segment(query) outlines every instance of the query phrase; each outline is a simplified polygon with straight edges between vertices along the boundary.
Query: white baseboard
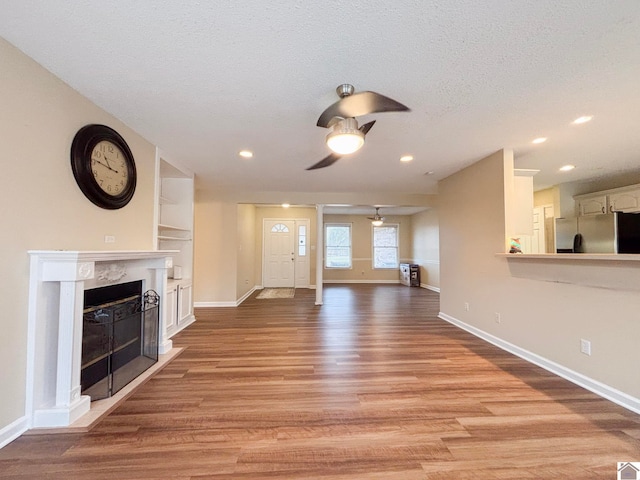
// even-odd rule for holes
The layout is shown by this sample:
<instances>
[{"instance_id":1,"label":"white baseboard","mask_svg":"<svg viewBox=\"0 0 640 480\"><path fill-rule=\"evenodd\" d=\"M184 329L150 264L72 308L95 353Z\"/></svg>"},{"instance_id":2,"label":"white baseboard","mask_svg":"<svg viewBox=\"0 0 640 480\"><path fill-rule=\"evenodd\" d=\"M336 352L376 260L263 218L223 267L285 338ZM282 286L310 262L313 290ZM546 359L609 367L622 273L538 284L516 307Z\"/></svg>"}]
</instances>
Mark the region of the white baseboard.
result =
<instances>
[{"instance_id":1,"label":"white baseboard","mask_svg":"<svg viewBox=\"0 0 640 480\"><path fill-rule=\"evenodd\" d=\"M194 308L214 308L233 307L237 307L241 304L252 295L255 291L264 289L262 285L256 285L248 292L235 302L194 302ZM309 286L299 286L294 288L306 288L314 290L317 288L314 284Z\"/></svg>"},{"instance_id":2,"label":"white baseboard","mask_svg":"<svg viewBox=\"0 0 640 480\"><path fill-rule=\"evenodd\" d=\"M27 431L28 427L28 420L26 416L23 416L0 430L0 449L2 448L14 440Z\"/></svg>"},{"instance_id":3,"label":"white baseboard","mask_svg":"<svg viewBox=\"0 0 640 480\"><path fill-rule=\"evenodd\" d=\"M502 349L565 379L590 391L625 408L634 412L640 414L640 399L634 397L616 389L536 354L508 342L477 328L463 322L440 311L438 317Z\"/></svg>"},{"instance_id":4,"label":"white baseboard","mask_svg":"<svg viewBox=\"0 0 640 480\"><path fill-rule=\"evenodd\" d=\"M430 290L435 292L440 293L440 287L437 287L426 284L421 283L420 286L422 288Z\"/></svg>"},{"instance_id":5,"label":"white baseboard","mask_svg":"<svg viewBox=\"0 0 640 480\"><path fill-rule=\"evenodd\" d=\"M194 308L211 308L232 307L237 307L239 303L235 302L194 302Z\"/></svg>"},{"instance_id":6,"label":"white baseboard","mask_svg":"<svg viewBox=\"0 0 640 480\"><path fill-rule=\"evenodd\" d=\"M239 299L236 301L236 305L234 306L238 306L241 304L253 294L258 289L255 285L254 287Z\"/></svg>"},{"instance_id":7,"label":"white baseboard","mask_svg":"<svg viewBox=\"0 0 640 480\"><path fill-rule=\"evenodd\" d=\"M396 284L400 283L400 280L323 280L323 284Z\"/></svg>"}]
</instances>

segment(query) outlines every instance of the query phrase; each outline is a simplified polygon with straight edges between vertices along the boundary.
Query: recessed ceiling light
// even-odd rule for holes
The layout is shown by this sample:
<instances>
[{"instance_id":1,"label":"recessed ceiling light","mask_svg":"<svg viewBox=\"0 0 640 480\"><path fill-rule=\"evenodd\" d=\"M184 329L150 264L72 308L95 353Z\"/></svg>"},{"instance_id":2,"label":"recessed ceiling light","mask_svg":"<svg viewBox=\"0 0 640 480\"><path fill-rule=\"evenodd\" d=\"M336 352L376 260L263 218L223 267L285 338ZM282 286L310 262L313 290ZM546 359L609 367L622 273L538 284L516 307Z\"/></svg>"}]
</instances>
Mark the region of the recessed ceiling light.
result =
<instances>
[{"instance_id":1,"label":"recessed ceiling light","mask_svg":"<svg viewBox=\"0 0 640 480\"><path fill-rule=\"evenodd\" d=\"M436 172L432 171L428 171L423 175L425 175L429 176L434 174Z\"/></svg>"},{"instance_id":2,"label":"recessed ceiling light","mask_svg":"<svg viewBox=\"0 0 640 480\"><path fill-rule=\"evenodd\" d=\"M540 144L546 142L547 138L545 137L538 137L531 142L534 144Z\"/></svg>"},{"instance_id":3,"label":"recessed ceiling light","mask_svg":"<svg viewBox=\"0 0 640 480\"><path fill-rule=\"evenodd\" d=\"M287 203L283 203L281 206L286 209L287 208L291 207L289 206L291 205Z\"/></svg>"},{"instance_id":4,"label":"recessed ceiling light","mask_svg":"<svg viewBox=\"0 0 640 480\"><path fill-rule=\"evenodd\" d=\"M570 171L576 168L574 165L572 165L568 164L568 165L561 166L559 170L565 172Z\"/></svg>"},{"instance_id":5,"label":"recessed ceiling light","mask_svg":"<svg viewBox=\"0 0 640 480\"><path fill-rule=\"evenodd\" d=\"M252 158L254 153L248 150L242 150L238 153L240 157L247 158Z\"/></svg>"},{"instance_id":6,"label":"recessed ceiling light","mask_svg":"<svg viewBox=\"0 0 640 480\"><path fill-rule=\"evenodd\" d=\"M400 161L403 162L409 162L415 159L414 158L412 155L405 155L401 157L400 156Z\"/></svg>"},{"instance_id":7,"label":"recessed ceiling light","mask_svg":"<svg viewBox=\"0 0 640 480\"><path fill-rule=\"evenodd\" d=\"M573 121L572 123L575 124L581 124L589 122L591 119L592 121L593 116L581 116Z\"/></svg>"}]
</instances>

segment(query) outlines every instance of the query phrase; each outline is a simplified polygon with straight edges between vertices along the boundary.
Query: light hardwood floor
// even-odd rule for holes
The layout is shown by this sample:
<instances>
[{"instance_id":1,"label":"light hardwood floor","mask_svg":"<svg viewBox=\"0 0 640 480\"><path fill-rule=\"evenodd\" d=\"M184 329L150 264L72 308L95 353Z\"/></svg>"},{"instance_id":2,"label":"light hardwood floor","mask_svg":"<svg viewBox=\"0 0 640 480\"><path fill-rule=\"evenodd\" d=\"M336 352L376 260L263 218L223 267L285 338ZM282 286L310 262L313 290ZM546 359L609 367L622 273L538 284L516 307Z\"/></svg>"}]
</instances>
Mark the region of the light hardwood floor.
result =
<instances>
[{"instance_id":1,"label":"light hardwood floor","mask_svg":"<svg viewBox=\"0 0 640 480\"><path fill-rule=\"evenodd\" d=\"M87 434L24 435L0 451L0 479L148 479L204 480L209 479L401 479L615 479L617 461L640 461L640 416L622 408L476 338L437 318L439 295L428 290L392 285L326 285L323 307L314 306L314 290L297 290L295 299L257 300L255 294L238 308L198 309L197 322L174 338L174 344L186 350Z\"/></svg>"}]
</instances>

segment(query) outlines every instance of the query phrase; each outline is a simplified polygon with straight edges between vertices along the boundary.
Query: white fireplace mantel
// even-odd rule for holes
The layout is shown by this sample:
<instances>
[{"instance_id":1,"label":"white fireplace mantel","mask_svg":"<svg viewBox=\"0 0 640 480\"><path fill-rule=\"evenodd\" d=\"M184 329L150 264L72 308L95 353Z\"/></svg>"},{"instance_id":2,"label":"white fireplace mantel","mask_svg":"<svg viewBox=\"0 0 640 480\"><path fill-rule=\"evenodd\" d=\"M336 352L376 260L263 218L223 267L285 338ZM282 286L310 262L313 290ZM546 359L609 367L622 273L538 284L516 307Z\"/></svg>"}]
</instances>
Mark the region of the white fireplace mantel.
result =
<instances>
[{"instance_id":1,"label":"white fireplace mantel","mask_svg":"<svg viewBox=\"0 0 640 480\"><path fill-rule=\"evenodd\" d=\"M173 251L28 251L31 258L29 296L26 405L30 428L68 426L90 410L90 397L81 394L80 378L82 347L82 322L85 290L98 287L139 280L143 280L143 291L154 289L161 298L160 310L159 353L167 353L173 346L166 332L166 315L163 307L167 285L167 269L171 268Z\"/></svg>"}]
</instances>

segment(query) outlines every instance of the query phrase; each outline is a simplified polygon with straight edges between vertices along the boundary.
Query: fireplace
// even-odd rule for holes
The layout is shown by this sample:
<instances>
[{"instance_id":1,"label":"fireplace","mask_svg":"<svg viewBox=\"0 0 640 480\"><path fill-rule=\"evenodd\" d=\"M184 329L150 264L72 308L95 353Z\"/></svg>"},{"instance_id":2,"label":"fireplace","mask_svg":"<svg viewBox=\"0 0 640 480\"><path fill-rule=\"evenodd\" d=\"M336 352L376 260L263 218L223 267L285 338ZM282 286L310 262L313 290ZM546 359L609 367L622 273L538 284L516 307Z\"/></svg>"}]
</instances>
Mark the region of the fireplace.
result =
<instances>
[{"instance_id":1,"label":"fireplace","mask_svg":"<svg viewBox=\"0 0 640 480\"><path fill-rule=\"evenodd\" d=\"M83 395L89 395L93 401L110 397L158 361L159 296L151 290L142 295L142 280L85 290L84 295L81 376L80 381Z\"/></svg>"},{"instance_id":2,"label":"fireplace","mask_svg":"<svg viewBox=\"0 0 640 480\"><path fill-rule=\"evenodd\" d=\"M138 363L145 364L172 350L172 343L167 333L168 312L164 311L167 291L167 270L172 267L172 251L29 251L30 257L26 408L28 428L64 427L70 425L88 413L91 408L91 401L114 392L132 375L120 367L125 363L132 368ZM93 325L85 329L83 322L85 314L95 314L99 310L107 315L99 317L114 325ZM101 354L87 354L85 348L90 336L102 338L98 342ZM154 305L142 292L155 291L161 300ZM134 323L118 323L131 312L135 319ZM101 291L100 296L107 292L105 297L95 299L94 294ZM112 329L116 333L112 340L108 338ZM97 371L107 372L105 376L95 375ZM86 330L91 334L85 339L82 333ZM154 314L159 321L148 321ZM125 286L132 282L136 287ZM110 358L105 361L102 355L106 355Z\"/></svg>"}]
</instances>

